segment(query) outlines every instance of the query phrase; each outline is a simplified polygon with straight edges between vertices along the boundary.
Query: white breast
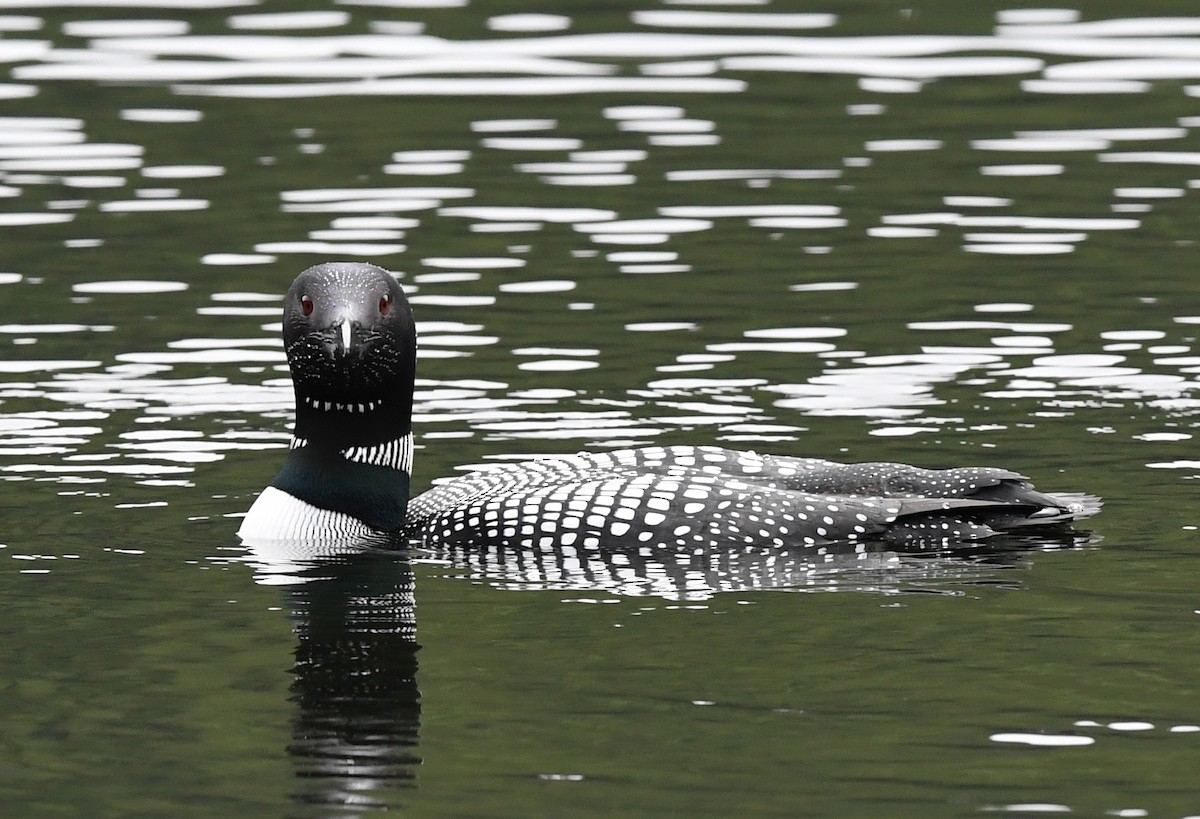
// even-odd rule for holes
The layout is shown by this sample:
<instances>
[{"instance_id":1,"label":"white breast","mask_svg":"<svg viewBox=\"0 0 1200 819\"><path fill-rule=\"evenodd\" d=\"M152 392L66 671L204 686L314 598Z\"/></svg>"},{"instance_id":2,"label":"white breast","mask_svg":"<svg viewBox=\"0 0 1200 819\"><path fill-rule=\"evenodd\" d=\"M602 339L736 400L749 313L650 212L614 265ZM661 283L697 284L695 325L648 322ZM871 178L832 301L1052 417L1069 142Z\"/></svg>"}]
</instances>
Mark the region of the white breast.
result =
<instances>
[{"instance_id":1,"label":"white breast","mask_svg":"<svg viewBox=\"0 0 1200 819\"><path fill-rule=\"evenodd\" d=\"M237 534L244 540L292 540L333 539L368 537L377 533L358 519L345 514L316 507L272 486L267 486L247 513Z\"/></svg>"}]
</instances>

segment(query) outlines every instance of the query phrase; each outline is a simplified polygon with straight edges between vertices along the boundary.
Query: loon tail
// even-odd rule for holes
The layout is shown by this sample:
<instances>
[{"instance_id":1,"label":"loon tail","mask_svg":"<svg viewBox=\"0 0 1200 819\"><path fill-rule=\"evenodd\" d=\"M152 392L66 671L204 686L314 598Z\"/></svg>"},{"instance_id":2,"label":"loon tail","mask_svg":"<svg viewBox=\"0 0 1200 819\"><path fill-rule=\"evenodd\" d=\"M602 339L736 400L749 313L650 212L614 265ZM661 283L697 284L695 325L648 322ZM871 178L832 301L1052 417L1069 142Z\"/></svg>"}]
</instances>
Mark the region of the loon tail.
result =
<instances>
[{"instance_id":1,"label":"loon tail","mask_svg":"<svg viewBox=\"0 0 1200 819\"><path fill-rule=\"evenodd\" d=\"M895 521L884 533L884 540L894 545L919 546L923 543L937 544L949 541L975 541L1008 532L1061 526L1094 516L1103 507L1100 497L1084 493L1058 493L1051 495L1026 490L1015 500L914 498L900 501L900 510Z\"/></svg>"}]
</instances>

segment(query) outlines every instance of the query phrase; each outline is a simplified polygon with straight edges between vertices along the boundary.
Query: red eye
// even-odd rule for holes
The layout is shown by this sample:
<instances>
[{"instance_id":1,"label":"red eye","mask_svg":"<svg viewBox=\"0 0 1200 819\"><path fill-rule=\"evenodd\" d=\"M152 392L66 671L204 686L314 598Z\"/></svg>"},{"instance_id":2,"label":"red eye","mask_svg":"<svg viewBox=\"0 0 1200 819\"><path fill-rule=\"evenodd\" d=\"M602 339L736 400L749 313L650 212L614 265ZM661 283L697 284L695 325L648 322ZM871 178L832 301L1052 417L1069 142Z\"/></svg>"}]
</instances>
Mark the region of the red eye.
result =
<instances>
[{"instance_id":1,"label":"red eye","mask_svg":"<svg viewBox=\"0 0 1200 819\"><path fill-rule=\"evenodd\" d=\"M302 315L309 316L313 313L314 307L313 299L309 296L305 295L301 297L300 302Z\"/></svg>"},{"instance_id":2,"label":"red eye","mask_svg":"<svg viewBox=\"0 0 1200 819\"><path fill-rule=\"evenodd\" d=\"M389 314L392 303L392 297L389 295L383 295L379 301L379 311L381 315L385 316Z\"/></svg>"}]
</instances>

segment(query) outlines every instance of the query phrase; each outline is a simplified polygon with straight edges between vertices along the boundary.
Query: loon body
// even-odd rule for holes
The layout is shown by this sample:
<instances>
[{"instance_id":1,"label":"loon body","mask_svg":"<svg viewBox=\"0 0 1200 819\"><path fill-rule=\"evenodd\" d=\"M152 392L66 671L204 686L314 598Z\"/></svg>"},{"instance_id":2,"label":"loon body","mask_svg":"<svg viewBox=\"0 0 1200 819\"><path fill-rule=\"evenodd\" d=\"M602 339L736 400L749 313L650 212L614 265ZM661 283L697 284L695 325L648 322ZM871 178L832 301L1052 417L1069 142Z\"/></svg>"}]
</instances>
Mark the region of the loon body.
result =
<instances>
[{"instance_id":1,"label":"loon body","mask_svg":"<svg viewBox=\"0 0 1200 819\"><path fill-rule=\"evenodd\" d=\"M915 548L984 538L1005 531L1064 524L1096 514L1101 502L1090 495L1039 493L1023 475L1004 469L977 467L931 470L895 463L850 464L698 446L651 447L541 459L484 470L440 483L409 501L413 446L411 422L416 342L415 325L402 289L390 273L364 263L327 263L304 270L291 286L284 307L284 340L296 394L296 422L291 451L281 472L248 512L238 534L253 540L319 540L396 535L434 547L487 547L590 550L736 548L748 546L821 547L828 544L874 541Z\"/></svg>"}]
</instances>

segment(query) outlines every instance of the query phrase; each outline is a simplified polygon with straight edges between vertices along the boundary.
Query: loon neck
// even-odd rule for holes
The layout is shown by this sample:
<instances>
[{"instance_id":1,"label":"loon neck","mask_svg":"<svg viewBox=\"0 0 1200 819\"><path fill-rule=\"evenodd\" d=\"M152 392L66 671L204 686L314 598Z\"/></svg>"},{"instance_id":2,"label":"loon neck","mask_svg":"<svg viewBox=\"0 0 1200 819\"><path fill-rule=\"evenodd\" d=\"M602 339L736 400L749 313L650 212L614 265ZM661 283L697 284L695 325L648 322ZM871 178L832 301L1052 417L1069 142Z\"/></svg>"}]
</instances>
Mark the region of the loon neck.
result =
<instances>
[{"instance_id":1,"label":"loon neck","mask_svg":"<svg viewBox=\"0 0 1200 819\"><path fill-rule=\"evenodd\" d=\"M353 463L387 468L411 474L414 443L413 435L411 431L399 438L370 445L352 446L334 451L330 448L313 445L309 440L294 435L289 448L294 452L301 449L306 450L305 457L321 459L340 459Z\"/></svg>"},{"instance_id":2,"label":"loon neck","mask_svg":"<svg viewBox=\"0 0 1200 819\"><path fill-rule=\"evenodd\" d=\"M412 397L410 385L408 392L398 391L369 397L349 396L336 401L323 396L315 396L297 388L295 394L296 415L294 438L322 449L341 451L347 448L381 446L411 435Z\"/></svg>"},{"instance_id":3,"label":"loon neck","mask_svg":"<svg viewBox=\"0 0 1200 819\"><path fill-rule=\"evenodd\" d=\"M399 437L370 444L353 444L342 447L330 446L328 440L312 440L296 435L283 468L271 484L275 487L312 506L357 518L372 529L384 532L396 531L406 524L413 453L413 435L409 431Z\"/></svg>"}]
</instances>

